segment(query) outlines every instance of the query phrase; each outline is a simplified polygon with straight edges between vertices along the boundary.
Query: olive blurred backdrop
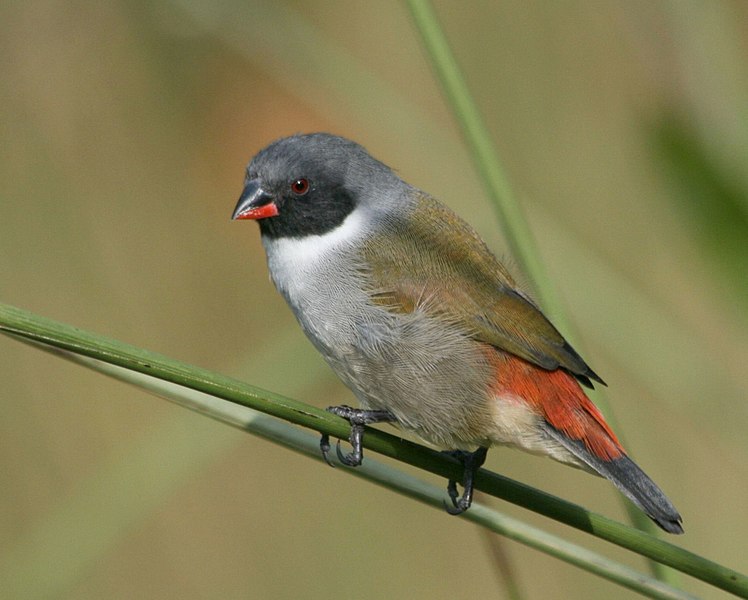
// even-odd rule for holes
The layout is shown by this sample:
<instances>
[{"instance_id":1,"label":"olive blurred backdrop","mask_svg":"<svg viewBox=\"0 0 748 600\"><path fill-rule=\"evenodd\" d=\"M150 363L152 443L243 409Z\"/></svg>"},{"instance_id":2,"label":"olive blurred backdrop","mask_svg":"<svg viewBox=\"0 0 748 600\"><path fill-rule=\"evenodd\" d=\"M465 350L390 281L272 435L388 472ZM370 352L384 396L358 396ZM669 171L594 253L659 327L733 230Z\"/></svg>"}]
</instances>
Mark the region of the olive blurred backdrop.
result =
<instances>
[{"instance_id":1,"label":"olive blurred backdrop","mask_svg":"<svg viewBox=\"0 0 748 600\"><path fill-rule=\"evenodd\" d=\"M354 138L407 179L445 201L479 229L499 255L507 255L499 228L402 4L395 2L72 2L3 3L0 9L0 300L324 406L351 399L317 356L268 280L256 225L229 221L248 159L267 142L289 133L326 130ZM608 383L615 415L630 451L681 509L687 534L675 542L734 568L748 570L748 402L748 256L748 5L742 2L438 2L436 7L494 138L548 265L578 328L583 354ZM505 597L494 559L477 528L130 388L2 337L0 343L0 580L8 598L426 598ZM616 518L625 518L617 493L605 482L549 461L498 448L489 455L488 467ZM506 541L509 566L526 598L628 598L631 593L522 546ZM642 569L641 559L497 500L497 507ZM724 595L684 577L686 588L711 599Z\"/></svg>"}]
</instances>

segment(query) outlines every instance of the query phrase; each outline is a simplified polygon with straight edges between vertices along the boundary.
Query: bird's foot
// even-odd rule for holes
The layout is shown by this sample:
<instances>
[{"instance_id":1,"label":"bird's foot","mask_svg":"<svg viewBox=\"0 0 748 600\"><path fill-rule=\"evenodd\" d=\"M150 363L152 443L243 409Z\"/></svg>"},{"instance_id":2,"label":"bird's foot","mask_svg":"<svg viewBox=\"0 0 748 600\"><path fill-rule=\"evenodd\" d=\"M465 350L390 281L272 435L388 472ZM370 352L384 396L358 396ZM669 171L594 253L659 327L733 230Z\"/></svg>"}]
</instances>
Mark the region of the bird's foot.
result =
<instances>
[{"instance_id":1,"label":"bird's foot","mask_svg":"<svg viewBox=\"0 0 748 600\"><path fill-rule=\"evenodd\" d=\"M396 418L391 412L384 410L371 410L357 409L343 405L329 407L325 410L349 421L351 428L349 439L352 449L350 453L346 454L342 452L339 439L336 446L336 454L341 463L353 467L358 466L362 463L363 457L362 441L365 428L365 425L382 422L395 422ZM328 434L322 434L320 442L320 448L324 459L330 466L334 466L329 458L330 442Z\"/></svg>"},{"instance_id":2,"label":"bird's foot","mask_svg":"<svg viewBox=\"0 0 748 600\"><path fill-rule=\"evenodd\" d=\"M447 491L452 504L451 508L445 501L444 506L447 512L452 515L459 515L466 511L471 505L473 497L475 475L486 459L488 448L481 447L473 453L461 450L447 451L445 453L461 462L464 468L462 485L463 485L463 494L460 498L457 488L457 481L450 479L448 483Z\"/></svg>"}]
</instances>

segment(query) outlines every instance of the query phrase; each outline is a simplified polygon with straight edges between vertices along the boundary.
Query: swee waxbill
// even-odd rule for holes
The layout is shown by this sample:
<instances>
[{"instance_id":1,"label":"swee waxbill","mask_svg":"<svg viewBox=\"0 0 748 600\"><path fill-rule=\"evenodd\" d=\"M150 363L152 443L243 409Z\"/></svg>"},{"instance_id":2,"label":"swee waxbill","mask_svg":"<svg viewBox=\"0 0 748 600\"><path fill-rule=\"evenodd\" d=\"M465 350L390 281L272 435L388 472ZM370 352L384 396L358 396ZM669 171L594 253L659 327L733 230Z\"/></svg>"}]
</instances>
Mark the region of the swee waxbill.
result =
<instances>
[{"instance_id":1,"label":"swee waxbill","mask_svg":"<svg viewBox=\"0 0 748 600\"><path fill-rule=\"evenodd\" d=\"M512 446L605 476L664 530L682 534L681 517L662 491L628 456L603 417L581 389L603 381L570 346L469 225L437 200L408 184L353 141L323 133L280 138L258 153L248 165L244 189L232 218L258 220L272 280L289 305L307 336L358 400L363 408L335 407L328 409L350 421L352 452L340 458L353 467L362 461L361 440L365 424L388 421L411 431L439 448L460 450L465 468L463 497L458 497L454 481L448 489L456 514L470 507L474 476L492 443ZM330 450L326 435L322 437L323 454Z\"/></svg>"}]
</instances>

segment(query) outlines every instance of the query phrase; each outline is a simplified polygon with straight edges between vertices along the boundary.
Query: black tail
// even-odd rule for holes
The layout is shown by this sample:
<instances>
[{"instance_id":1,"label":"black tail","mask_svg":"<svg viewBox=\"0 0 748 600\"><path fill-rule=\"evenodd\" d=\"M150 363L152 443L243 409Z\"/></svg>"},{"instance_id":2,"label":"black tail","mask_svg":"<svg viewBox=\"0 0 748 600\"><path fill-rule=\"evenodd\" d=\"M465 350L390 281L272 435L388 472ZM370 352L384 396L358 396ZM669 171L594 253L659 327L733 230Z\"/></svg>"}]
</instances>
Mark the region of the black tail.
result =
<instances>
[{"instance_id":1,"label":"black tail","mask_svg":"<svg viewBox=\"0 0 748 600\"><path fill-rule=\"evenodd\" d=\"M682 534L681 516L659 487L629 458L625 454L619 458L608 461L598 458L588 451L583 442L570 439L546 422L545 432L567 449L577 458L592 469L609 480L628 498L641 509L660 527L667 532L675 534Z\"/></svg>"}]
</instances>

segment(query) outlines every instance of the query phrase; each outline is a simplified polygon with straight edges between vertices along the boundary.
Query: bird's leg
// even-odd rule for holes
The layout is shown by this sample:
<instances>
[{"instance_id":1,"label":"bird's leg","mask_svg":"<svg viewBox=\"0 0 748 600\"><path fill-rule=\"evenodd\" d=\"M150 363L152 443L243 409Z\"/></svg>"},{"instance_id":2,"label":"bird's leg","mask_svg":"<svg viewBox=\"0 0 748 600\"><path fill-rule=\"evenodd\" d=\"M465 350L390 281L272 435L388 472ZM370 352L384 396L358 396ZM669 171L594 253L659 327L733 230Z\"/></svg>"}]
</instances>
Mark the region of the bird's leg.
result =
<instances>
[{"instance_id":1,"label":"bird's leg","mask_svg":"<svg viewBox=\"0 0 748 600\"><path fill-rule=\"evenodd\" d=\"M351 425L349 440L353 450L347 455L340 450L340 440L337 444L336 451L339 460L345 465L354 467L360 465L363 459L362 441L365 425L382 422L395 422L396 418L391 412L384 410L371 410L357 409L345 405L328 407L327 411L348 420ZM320 447L323 457L327 463L333 466L328 457L328 453L330 449L329 434L321 434Z\"/></svg>"},{"instance_id":2,"label":"bird's leg","mask_svg":"<svg viewBox=\"0 0 748 600\"><path fill-rule=\"evenodd\" d=\"M457 481L450 479L448 483L447 491L453 506L451 507L444 503L445 508L450 515L457 515L463 513L471 506L473 495L475 474L485 461L488 451L488 447L480 447L473 453L459 450L449 451L445 453L460 461L463 465L463 494L460 498L457 489Z\"/></svg>"}]
</instances>

